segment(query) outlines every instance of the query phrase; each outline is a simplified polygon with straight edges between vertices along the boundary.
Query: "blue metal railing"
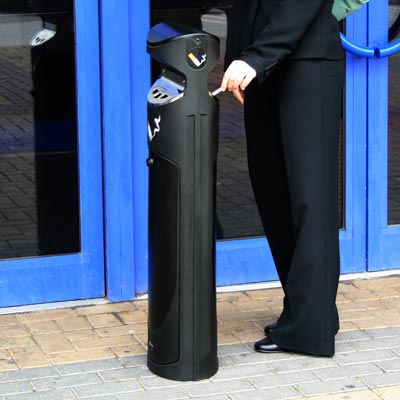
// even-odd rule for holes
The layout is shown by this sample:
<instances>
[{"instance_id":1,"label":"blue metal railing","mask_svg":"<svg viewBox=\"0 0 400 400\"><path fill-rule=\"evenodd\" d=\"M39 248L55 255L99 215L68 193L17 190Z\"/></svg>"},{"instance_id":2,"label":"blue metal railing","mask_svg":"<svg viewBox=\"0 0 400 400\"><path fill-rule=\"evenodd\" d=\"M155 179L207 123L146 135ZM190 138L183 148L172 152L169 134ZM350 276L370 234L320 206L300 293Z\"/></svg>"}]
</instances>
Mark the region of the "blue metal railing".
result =
<instances>
[{"instance_id":1,"label":"blue metal railing","mask_svg":"<svg viewBox=\"0 0 400 400\"><path fill-rule=\"evenodd\" d=\"M357 44L350 41L346 36L341 33L342 46L346 51L359 57L374 58L374 57L381 58L390 56L400 51L400 39L381 47L375 46L366 46Z\"/></svg>"},{"instance_id":2,"label":"blue metal railing","mask_svg":"<svg viewBox=\"0 0 400 400\"><path fill-rule=\"evenodd\" d=\"M348 52L352 54L356 55L360 57L372 58L376 56L376 48L374 47L370 47L356 44L350 41L345 35L341 33L342 47Z\"/></svg>"},{"instance_id":3,"label":"blue metal railing","mask_svg":"<svg viewBox=\"0 0 400 400\"><path fill-rule=\"evenodd\" d=\"M399 39L380 48L377 48L376 51L376 56L379 57L387 57L392 55L400 51L400 39Z\"/></svg>"}]
</instances>

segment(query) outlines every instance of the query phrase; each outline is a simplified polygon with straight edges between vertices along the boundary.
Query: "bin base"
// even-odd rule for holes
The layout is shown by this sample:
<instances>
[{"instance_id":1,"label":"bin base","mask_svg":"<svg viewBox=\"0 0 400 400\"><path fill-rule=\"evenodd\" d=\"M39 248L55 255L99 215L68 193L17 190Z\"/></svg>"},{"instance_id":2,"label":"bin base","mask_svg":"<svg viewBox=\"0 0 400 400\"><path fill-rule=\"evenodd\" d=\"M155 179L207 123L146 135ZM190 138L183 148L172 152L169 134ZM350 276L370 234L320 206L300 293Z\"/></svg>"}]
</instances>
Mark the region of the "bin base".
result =
<instances>
[{"instance_id":1,"label":"bin base","mask_svg":"<svg viewBox=\"0 0 400 400\"><path fill-rule=\"evenodd\" d=\"M163 378L171 380L180 381L197 381L207 379L215 375L218 370L218 360L217 358L202 368L197 368L201 371L193 372L193 365L189 366L182 363L169 364L165 365L158 364L153 362L149 356L147 360L149 370L155 374Z\"/></svg>"}]
</instances>

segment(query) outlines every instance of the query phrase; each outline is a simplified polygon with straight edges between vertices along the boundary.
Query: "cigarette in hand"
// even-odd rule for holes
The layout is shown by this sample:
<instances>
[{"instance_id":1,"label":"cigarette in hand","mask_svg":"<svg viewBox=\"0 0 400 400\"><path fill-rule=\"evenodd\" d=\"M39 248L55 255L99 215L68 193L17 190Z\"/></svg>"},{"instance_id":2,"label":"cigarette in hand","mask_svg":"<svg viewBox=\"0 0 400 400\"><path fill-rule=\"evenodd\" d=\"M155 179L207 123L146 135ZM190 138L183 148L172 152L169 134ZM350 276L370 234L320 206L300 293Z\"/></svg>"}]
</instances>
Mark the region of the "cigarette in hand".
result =
<instances>
[{"instance_id":1,"label":"cigarette in hand","mask_svg":"<svg viewBox=\"0 0 400 400\"><path fill-rule=\"evenodd\" d=\"M222 90L222 88L220 87L218 88L211 93L212 95L213 96L217 96Z\"/></svg>"}]
</instances>

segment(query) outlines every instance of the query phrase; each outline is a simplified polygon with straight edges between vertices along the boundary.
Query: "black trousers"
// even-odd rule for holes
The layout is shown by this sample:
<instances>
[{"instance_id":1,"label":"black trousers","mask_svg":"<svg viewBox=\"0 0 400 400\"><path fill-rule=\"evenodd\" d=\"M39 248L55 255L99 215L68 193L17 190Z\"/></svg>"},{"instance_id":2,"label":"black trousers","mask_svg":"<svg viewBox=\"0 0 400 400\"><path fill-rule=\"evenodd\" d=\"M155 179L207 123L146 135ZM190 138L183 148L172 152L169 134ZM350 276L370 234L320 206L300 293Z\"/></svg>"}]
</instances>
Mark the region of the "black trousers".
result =
<instances>
[{"instance_id":1,"label":"black trousers","mask_svg":"<svg viewBox=\"0 0 400 400\"><path fill-rule=\"evenodd\" d=\"M286 61L261 84L253 83L247 88L245 95L245 117L249 170L256 201L265 232L285 294L283 311L278 321L278 326L270 335L271 340L280 346L293 351L316 355L330 356L334 354L334 339L339 327L338 311L335 304L340 271L338 231L338 139L344 71L344 60L307 60Z\"/></svg>"}]
</instances>

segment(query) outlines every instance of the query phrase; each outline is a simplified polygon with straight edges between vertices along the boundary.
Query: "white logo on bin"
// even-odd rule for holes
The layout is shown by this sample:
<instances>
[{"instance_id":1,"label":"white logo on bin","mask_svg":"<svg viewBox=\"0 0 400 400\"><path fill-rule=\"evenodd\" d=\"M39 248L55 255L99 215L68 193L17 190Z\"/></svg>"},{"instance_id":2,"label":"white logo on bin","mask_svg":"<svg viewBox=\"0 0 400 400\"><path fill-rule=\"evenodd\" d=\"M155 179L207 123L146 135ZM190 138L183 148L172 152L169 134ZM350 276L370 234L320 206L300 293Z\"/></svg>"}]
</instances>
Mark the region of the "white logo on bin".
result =
<instances>
[{"instance_id":1,"label":"white logo on bin","mask_svg":"<svg viewBox=\"0 0 400 400\"><path fill-rule=\"evenodd\" d=\"M161 128L160 129L161 116L157 117L159 118L154 118L154 121L155 127L153 132L151 128L150 122L148 122L148 133L149 141L151 142L154 138L156 135L156 134L160 132Z\"/></svg>"}]
</instances>

